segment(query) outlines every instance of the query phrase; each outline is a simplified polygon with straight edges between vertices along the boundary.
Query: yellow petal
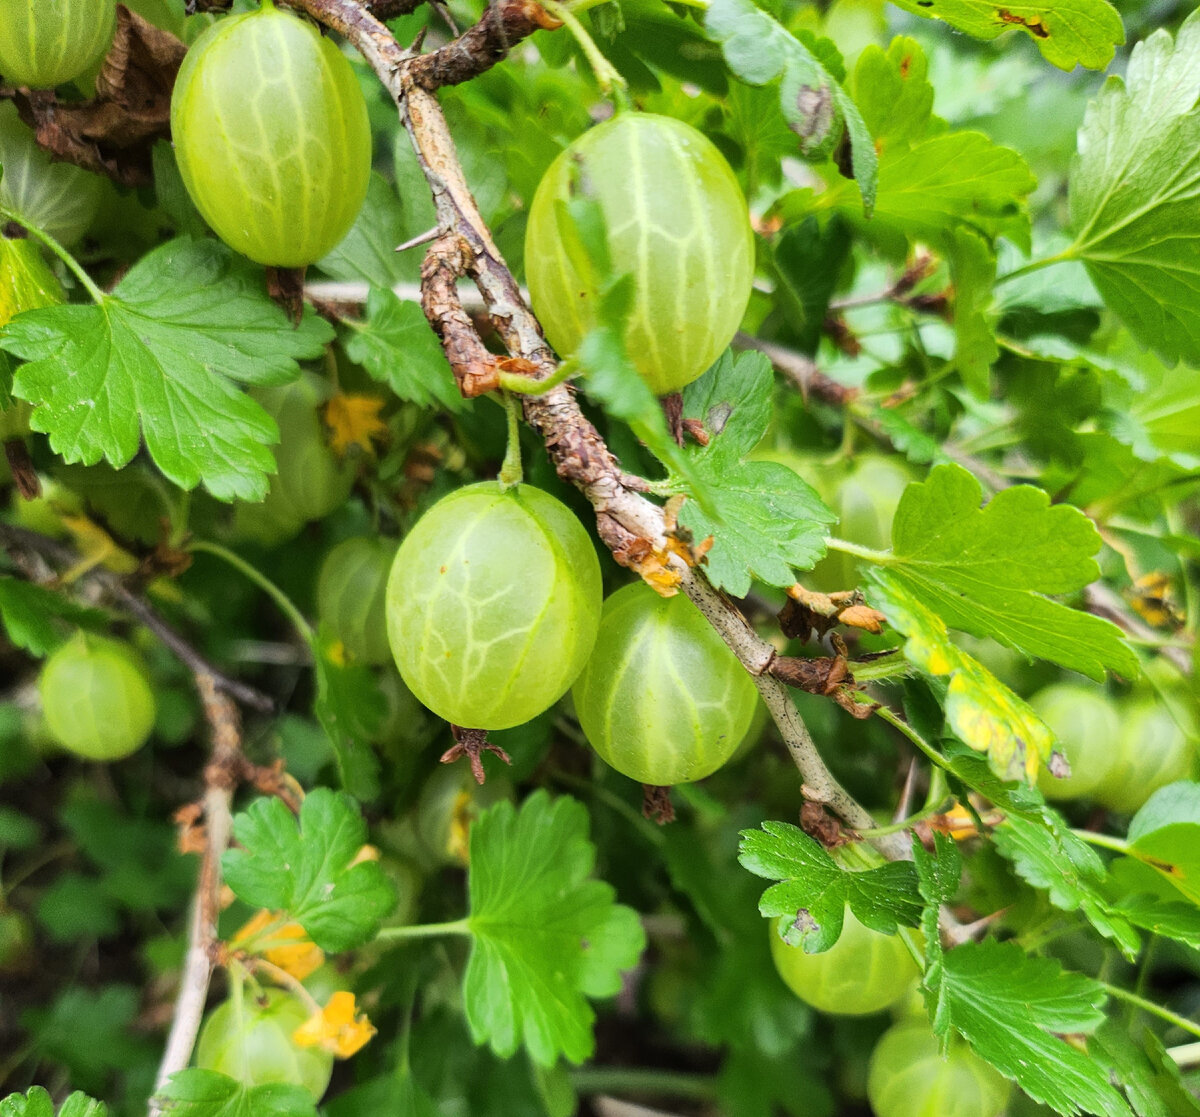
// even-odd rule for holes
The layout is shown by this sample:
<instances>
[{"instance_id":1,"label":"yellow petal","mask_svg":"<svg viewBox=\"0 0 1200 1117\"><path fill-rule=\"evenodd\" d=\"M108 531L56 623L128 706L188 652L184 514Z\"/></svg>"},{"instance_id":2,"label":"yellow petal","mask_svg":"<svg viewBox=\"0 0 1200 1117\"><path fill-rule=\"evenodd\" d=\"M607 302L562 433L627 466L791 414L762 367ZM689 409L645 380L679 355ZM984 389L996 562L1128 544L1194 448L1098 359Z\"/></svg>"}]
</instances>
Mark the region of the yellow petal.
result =
<instances>
[{"instance_id":1,"label":"yellow petal","mask_svg":"<svg viewBox=\"0 0 1200 1117\"><path fill-rule=\"evenodd\" d=\"M372 440L378 440L387 435L387 426L378 416L384 404L384 399L370 396L338 394L334 396L325 404L324 413L326 423L330 429L330 446L338 455L345 454L351 445L357 445L366 453L372 453Z\"/></svg>"},{"instance_id":2,"label":"yellow petal","mask_svg":"<svg viewBox=\"0 0 1200 1117\"><path fill-rule=\"evenodd\" d=\"M318 1047L340 1058L348 1058L362 1048L376 1032L366 1015L358 1012L353 994L347 991L338 991L333 994L325 1008L312 1016L292 1034L293 1041L300 1047Z\"/></svg>"},{"instance_id":3,"label":"yellow petal","mask_svg":"<svg viewBox=\"0 0 1200 1117\"><path fill-rule=\"evenodd\" d=\"M256 944L255 940L284 917L282 912L271 912L264 909L255 914L232 938L232 945L248 944L251 952L259 954L268 961L300 980L309 976L324 964L324 952L312 942L301 925L293 922L269 930L265 944Z\"/></svg>"}]
</instances>

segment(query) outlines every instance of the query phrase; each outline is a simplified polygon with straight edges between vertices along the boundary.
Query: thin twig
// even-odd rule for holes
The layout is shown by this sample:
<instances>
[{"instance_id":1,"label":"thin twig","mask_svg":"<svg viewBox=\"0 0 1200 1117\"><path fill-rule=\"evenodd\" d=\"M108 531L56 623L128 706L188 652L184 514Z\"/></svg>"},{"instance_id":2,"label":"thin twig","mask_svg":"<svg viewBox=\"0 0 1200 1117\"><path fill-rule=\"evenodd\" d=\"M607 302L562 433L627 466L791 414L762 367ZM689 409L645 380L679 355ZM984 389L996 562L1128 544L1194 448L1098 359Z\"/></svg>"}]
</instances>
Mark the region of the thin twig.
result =
<instances>
[{"instance_id":1,"label":"thin twig","mask_svg":"<svg viewBox=\"0 0 1200 1117\"><path fill-rule=\"evenodd\" d=\"M97 565L82 575L81 580L93 582L110 598L158 637L168 650L197 676L205 675L212 678L217 688L244 705L261 712L271 712L275 704L268 695L221 672L196 650L140 595L128 587L118 574ZM7 552L21 551L36 554L64 570L77 567L81 557L69 546L33 531L7 524L0 524L0 542Z\"/></svg>"},{"instance_id":2,"label":"thin twig","mask_svg":"<svg viewBox=\"0 0 1200 1117\"><path fill-rule=\"evenodd\" d=\"M852 828L872 829L876 821L838 784L822 760L785 684L764 673L775 651L755 634L744 617L696 571L688 567L669 545L663 509L626 485L619 465L594 426L584 417L569 386L564 385L522 399L526 421L541 435L560 476L576 486L594 506L599 536L619 561L635 570L670 570L754 678L801 773L807 794L825 803ZM438 101L409 71L415 63L356 0L299 0L313 17L342 33L361 52L395 100L434 198L439 227L456 235L469 253L463 269L477 285L492 323L509 354L523 362L523 371L544 380L558 367L541 330L475 205ZM887 856L904 857L908 848L905 834L879 840Z\"/></svg>"},{"instance_id":3,"label":"thin twig","mask_svg":"<svg viewBox=\"0 0 1200 1117\"><path fill-rule=\"evenodd\" d=\"M205 792L203 800L205 843L190 921L187 952L167 1043L156 1075L155 1092L163 1089L172 1074L185 1068L190 1061L205 1006L213 965L213 948L217 940L217 921L220 909L221 877L221 857L229 843L232 826L232 799L241 758L239 721L236 707L210 674L197 674L195 679L212 738L212 756L205 770ZM162 1101L155 1095L149 1104L152 1117L164 1111Z\"/></svg>"}]
</instances>

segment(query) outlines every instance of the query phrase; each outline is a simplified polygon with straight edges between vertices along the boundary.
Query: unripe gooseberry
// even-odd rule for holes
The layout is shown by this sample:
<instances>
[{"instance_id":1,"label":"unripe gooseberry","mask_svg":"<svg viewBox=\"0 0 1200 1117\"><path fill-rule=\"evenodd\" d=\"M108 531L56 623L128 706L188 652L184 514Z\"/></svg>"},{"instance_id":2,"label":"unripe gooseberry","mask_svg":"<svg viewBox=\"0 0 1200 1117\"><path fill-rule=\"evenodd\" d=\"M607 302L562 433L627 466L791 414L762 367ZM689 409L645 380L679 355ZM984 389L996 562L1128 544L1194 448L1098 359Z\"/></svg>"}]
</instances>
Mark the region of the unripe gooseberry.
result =
<instances>
[{"instance_id":1,"label":"unripe gooseberry","mask_svg":"<svg viewBox=\"0 0 1200 1117\"><path fill-rule=\"evenodd\" d=\"M897 1024L884 1033L871 1054L867 1085L868 1097L876 1117L997 1117L1005 1108L1011 1093L1011 1085L997 1070L974 1053L967 1044L956 1036L952 1038L946 1056L941 1055L941 1043L925 1020L907 1020Z\"/></svg>"},{"instance_id":2,"label":"unripe gooseberry","mask_svg":"<svg viewBox=\"0 0 1200 1117\"><path fill-rule=\"evenodd\" d=\"M809 475L826 503L839 516L835 531L839 537L855 544L873 549L889 549L891 545L891 524L901 496L914 477L906 465L898 458L875 455L866 455L856 459L850 469L839 473L816 469ZM805 584L825 592L853 589L859 582L858 558L843 552L832 551L804 578Z\"/></svg>"},{"instance_id":3,"label":"unripe gooseberry","mask_svg":"<svg viewBox=\"0 0 1200 1117\"><path fill-rule=\"evenodd\" d=\"M754 246L747 205L731 168L709 140L686 123L666 116L626 111L582 134L556 158L539 184L531 204L525 242L526 270L532 305L551 343L563 357L573 355L586 333L596 324L597 292L573 263L560 223L561 208L577 191L595 199L603 213L613 275L632 274L636 293L624 336L631 360L655 393L667 394L698 378L732 341L748 302L754 274Z\"/></svg>"},{"instance_id":4,"label":"unripe gooseberry","mask_svg":"<svg viewBox=\"0 0 1200 1117\"><path fill-rule=\"evenodd\" d=\"M387 634L385 601L387 580L397 548L396 541L375 537L357 537L346 540L333 549L324 560L318 577L317 594L318 617L341 642L351 657L358 662L374 665L388 663L390 656Z\"/></svg>"},{"instance_id":5,"label":"unripe gooseberry","mask_svg":"<svg viewBox=\"0 0 1200 1117\"><path fill-rule=\"evenodd\" d=\"M99 176L69 163L52 161L50 155L37 144L34 132L21 121L15 104L3 101L0 105L0 165L4 170L0 181L0 206L67 246L74 244L87 230L95 217L101 201L102 182ZM60 291L54 301L63 301Z\"/></svg>"},{"instance_id":6,"label":"unripe gooseberry","mask_svg":"<svg viewBox=\"0 0 1200 1117\"><path fill-rule=\"evenodd\" d=\"M277 387L255 388L250 393L277 422L281 442L274 448L277 470L270 480L267 496L260 504L238 504L235 516L236 535L272 546L295 536L307 522L325 517L348 498L356 470L351 462L342 462L328 446L319 408L329 394L328 386L318 377L306 373L292 383Z\"/></svg>"},{"instance_id":7,"label":"unripe gooseberry","mask_svg":"<svg viewBox=\"0 0 1200 1117\"><path fill-rule=\"evenodd\" d=\"M171 106L171 127L180 174L201 215L229 246L261 264L300 267L316 262L338 244L351 227L365 199L370 174L371 142L366 104L351 65L333 41L307 21L264 0L259 11L223 18L201 35L187 53L175 83Z\"/></svg>"},{"instance_id":8,"label":"unripe gooseberry","mask_svg":"<svg viewBox=\"0 0 1200 1117\"><path fill-rule=\"evenodd\" d=\"M1039 774L1038 787L1048 799L1065 800L1089 796L1097 787L1107 781L1113 767L1119 760L1120 717L1116 706L1100 687L1078 683L1062 683L1045 687L1029 698L1029 705L1054 733L1060 750L1070 765L1070 776L1058 779L1045 769Z\"/></svg>"},{"instance_id":9,"label":"unripe gooseberry","mask_svg":"<svg viewBox=\"0 0 1200 1117\"><path fill-rule=\"evenodd\" d=\"M1147 695L1124 702L1120 710L1120 730L1117 747L1118 757L1105 779L1092 793L1097 801L1113 810L1132 813L1141 807L1154 791L1176 781L1195 778L1197 766L1197 726L1193 715L1181 704L1170 707L1155 696Z\"/></svg>"},{"instance_id":10,"label":"unripe gooseberry","mask_svg":"<svg viewBox=\"0 0 1200 1117\"><path fill-rule=\"evenodd\" d=\"M267 989L261 1004L245 992L238 998L231 998L216 1008L205 1021L197 1043L195 1061L197 1067L223 1073L250 1087L278 1083L289 1083L300 1086L318 1100L324 1095L332 1074L333 1056L318 1047L299 1047L292 1038L294 1031L308 1020L309 1010L299 999L281 990Z\"/></svg>"},{"instance_id":11,"label":"unripe gooseberry","mask_svg":"<svg viewBox=\"0 0 1200 1117\"><path fill-rule=\"evenodd\" d=\"M0 74L8 83L35 88L50 88L72 80L91 68L104 54L112 40L116 19L115 0L0 0Z\"/></svg>"},{"instance_id":12,"label":"unripe gooseberry","mask_svg":"<svg viewBox=\"0 0 1200 1117\"><path fill-rule=\"evenodd\" d=\"M579 521L564 504L527 483L504 490L497 482L484 482L457 489L429 509L403 541L397 553L386 590L389 644L402 678L417 698L442 718L465 728L502 729L521 724L543 712L563 695L580 672L595 642L601 607L600 567L593 545Z\"/></svg>"},{"instance_id":13,"label":"unripe gooseberry","mask_svg":"<svg viewBox=\"0 0 1200 1117\"><path fill-rule=\"evenodd\" d=\"M886 1009L906 996L920 970L900 936L884 934L865 927L847 907L842 932L834 946L824 952L810 954L783 941L775 920L768 925L773 959L780 976L799 998L822 1012L837 1015L865 1015Z\"/></svg>"},{"instance_id":14,"label":"unripe gooseberry","mask_svg":"<svg viewBox=\"0 0 1200 1117\"><path fill-rule=\"evenodd\" d=\"M750 727L759 696L748 672L691 601L681 594L665 599L644 583L633 583L606 599L595 648L572 690L577 715L590 744L606 762L626 776L646 784L667 786L702 779L731 758Z\"/></svg>"},{"instance_id":15,"label":"unripe gooseberry","mask_svg":"<svg viewBox=\"0 0 1200 1117\"><path fill-rule=\"evenodd\" d=\"M133 651L121 643L81 632L58 649L46 660L38 680L46 726L53 739L68 751L89 759L108 761L124 758L140 748L148 738L155 722L156 704L151 686Z\"/></svg>"}]
</instances>

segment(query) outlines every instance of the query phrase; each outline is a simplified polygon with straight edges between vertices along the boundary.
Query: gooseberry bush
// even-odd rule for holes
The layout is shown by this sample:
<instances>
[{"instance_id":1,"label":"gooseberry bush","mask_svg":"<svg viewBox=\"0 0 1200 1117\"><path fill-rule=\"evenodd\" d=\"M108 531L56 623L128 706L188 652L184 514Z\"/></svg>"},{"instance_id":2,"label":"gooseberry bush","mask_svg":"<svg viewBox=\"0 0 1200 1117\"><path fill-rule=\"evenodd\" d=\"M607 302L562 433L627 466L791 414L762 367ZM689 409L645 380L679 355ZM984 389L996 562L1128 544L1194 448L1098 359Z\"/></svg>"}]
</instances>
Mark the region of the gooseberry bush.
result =
<instances>
[{"instance_id":1,"label":"gooseberry bush","mask_svg":"<svg viewBox=\"0 0 1200 1117\"><path fill-rule=\"evenodd\" d=\"M579 1115L1178 1117L1200 1114L1200 725L1196 661L1200 487L1200 16L1171 0L1000 6L987 0L447 0L0 0L0 916L0 1117Z\"/></svg>"}]
</instances>

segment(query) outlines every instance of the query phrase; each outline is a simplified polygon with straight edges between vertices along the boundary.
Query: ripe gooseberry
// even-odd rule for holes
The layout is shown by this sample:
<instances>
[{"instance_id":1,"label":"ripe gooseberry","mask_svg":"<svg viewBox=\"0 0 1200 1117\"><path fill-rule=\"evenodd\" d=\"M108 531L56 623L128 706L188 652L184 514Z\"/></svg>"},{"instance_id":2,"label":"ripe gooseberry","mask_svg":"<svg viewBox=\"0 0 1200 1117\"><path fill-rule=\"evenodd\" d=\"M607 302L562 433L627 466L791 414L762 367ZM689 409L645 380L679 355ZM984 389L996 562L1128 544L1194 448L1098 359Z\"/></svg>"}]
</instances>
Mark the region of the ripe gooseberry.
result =
<instances>
[{"instance_id":1,"label":"ripe gooseberry","mask_svg":"<svg viewBox=\"0 0 1200 1117\"><path fill-rule=\"evenodd\" d=\"M1099 687L1076 683L1062 683L1045 687L1030 697L1029 704L1055 734L1060 749L1070 765L1070 776L1058 779L1045 770L1039 775L1038 786L1048 799L1068 800L1087 796L1108 779L1113 767L1119 760L1120 717L1116 706Z\"/></svg>"},{"instance_id":2,"label":"ripe gooseberry","mask_svg":"<svg viewBox=\"0 0 1200 1117\"><path fill-rule=\"evenodd\" d=\"M484 482L457 489L430 508L401 543L387 585L387 621L390 646L402 678L418 699L441 717L464 728L502 729L521 724L543 712L563 695L580 672L595 642L601 607L601 579L598 559L585 529L564 504L527 483L504 490L497 482Z\"/></svg>"},{"instance_id":3,"label":"ripe gooseberry","mask_svg":"<svg viewBox=\"0 0 1200 1117\"><path fill-rule=\"evenodd\" d=\"M335 44L304 19L264 0L259 11L223 18L203 33L187 53L174 86L171 107L171 127L180 174L201 215L228 245L259 263L299 268L315 262L335 247L350 229L365 199L370 174L371 142L366 104L351 65Z\"/></svg>"},{"instance_id":4,"label":"ripe gooseberry","mask_svg":"<svg viewBox=\"0 0 1200 1117\"><path fill-rule=\"evenodd\" d=\"M156 703L149 681L131 649L119 642L80 632L59 648L45 661L38 681L46 727L53 739L68 751L89 759L107 761L124 758L140 748L150 735L156 717Z\"/></svg>"},{"instance_id":5,"label":"ripe gooseberry","mask_svg":"<svg viewBox=\"0 0 1200 1117\"><path fill-rule=\"evenodd\" d=\"M388 663L390 653L387 638L385 601L387 580L396 551L396 541L379 538L358 537L345 540L329 553L322 564L317 583L317 606L319 619L328 626L354 660L371 665Z\"/></svg>"},{"instance_id":6,"label":"ripe gooseberry","mask_svg":"<svg viewBox=\"0 0 1200 1117\"><path fill-rule=\"evenodd\" d=\"M0 0L0 73L9 83L34 88L52 88L80 76L101 58L112 40L116 19L115 0Z\"/></svg>"},{"instance_id":7,"label":"ripe gooseberry","mask_svg":"<svg viewBox=\"0 0 1200 1117\"><path fill-rule=\"evenodd\" d=\"M1011 1093L1011 1085L999 1072L973 1052L967 1044L956 1036L951 1040L947 1055L942 1056L940 1041L924 1020L905 1020L886 1031L874 1048L869 1065L867 1087L868 1097L876 1117L997 1117L1004 1109Z\"/></svg>"},{"instance_id":8,"label":"ripe gooseberry","mask_svg":"<svg viewBox=\"0 0 1200 1117\"><path fill-rule=\"evenodd\" d=\"M299 999L281 990L267 989L261 1003L242 991L217 1007L207 1018L199 1036L195 1056L196 1067L222 1072L249 1087L278 1083L289 1083L301 1086L318 1101L325 1092L332 1074L333 1056L318 1047L299 1047L292 1039L293 1032L308 1020L309 1010Z\"/></svg>"},{"instance_id":9,"label":"ripe gooseberry","mask_svg":"<svg viewBox=\"0 0 1200 1117\"><path fill-rule=\"evenodd\" d=\"M880 933L864 926L846 907L842 932L834 946L824 952L811 954L784 941L774 920L769 925L772 956L780 976L801 1000L825 1013L839 1015L865 1015L883 1010L904 998L920 970L900 936Z\"/></svg>"},{"instance_id":10,"label":"ripe gooseberry","mask_svg":"<svg viewBox=\"0 0 1200 1117\"><path fill-rule=\"evenodd\" d=\"M750 675L692 602L682 594L665 599L644 583L635 583L618 590L606 600L594 651L572 689L576 712L588 741L608 764L626 776L646 784L667 786L702 779L731 758L749 729L759 699Z\"/></svg>"},{"instance_id":11,"label":"ripe gooseberry","mask_svg":"<svg viewBox=\"0 0 1200 1117\"><path fill-rule=\"evenodd\" d=\"M754 268L754 246L747 205L729 164L708 139L687 124L666 116L626 111L582 134L555 159L539 184L530 208L525 245L526 270L532 305L553 347L564 356L571 356L596 320L596 292L574 264L559 225L561 207L579 190L596 199L605 219L608 251L614 275L632 274L636 291L624 338L633 363L656 394L673 392L699 377L732 341L750 297Z\"/></svg>"},{"instance_id":12,"label":"ripe gooseberry","mask_svg":"<svg viewBox=\"0 0 1200 1117\"><path fill-rule=\"evenodd\" d=\"M340 461L328 446L318 409L329 393L328 386L318 377L306 373L294 382L283 386L252 389L251 394L278 424L281 442L274 448L277 470L270 480L267 496L258 504L238 504L235 516L236 534L270 546L294 537L307 522L325 517L346 500L354 481L354 464Z\"/></svg>"}]
</instances>

